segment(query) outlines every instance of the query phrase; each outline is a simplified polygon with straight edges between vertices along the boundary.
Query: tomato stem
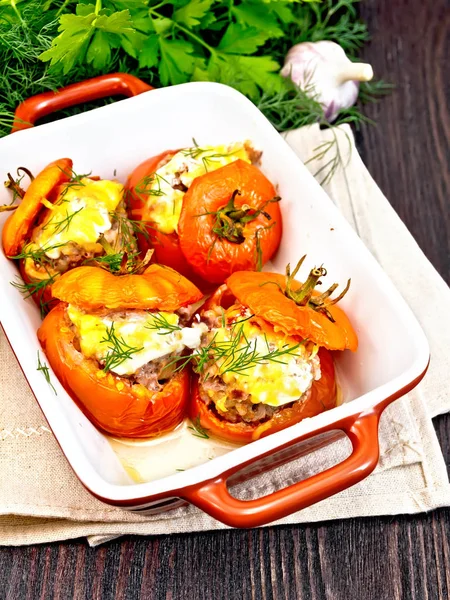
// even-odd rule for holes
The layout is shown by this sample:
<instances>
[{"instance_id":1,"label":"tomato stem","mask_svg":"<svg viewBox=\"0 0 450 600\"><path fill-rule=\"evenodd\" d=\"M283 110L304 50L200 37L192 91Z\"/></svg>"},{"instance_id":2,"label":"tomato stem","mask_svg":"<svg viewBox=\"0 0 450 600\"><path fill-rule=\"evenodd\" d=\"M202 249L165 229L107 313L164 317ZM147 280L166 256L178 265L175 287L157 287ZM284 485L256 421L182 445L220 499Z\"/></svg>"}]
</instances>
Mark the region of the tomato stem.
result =
<instances>
[{"instance_id":1,"label":"tomato stem","mask_svg":"<svg viewBox=\"0 0 450 600\"><path fill-rule=\"evenodd\" d=\"M328 308L341 300L349 290L351 279L349 279L343 291L335 299L329 299L331 295L339 285L336 283L332 284L329 289L319 295L313 295L316 286L321 284L320 278L326 276L327 272L323 266L312 268L306 281L297 289L292 289L292 285L294 279L305 259L307 255L303 255L291 274L289 263L286 268L286 286L283 293L292 300L299 306L308 306L313 309L324 314L333 322L335 321Z\"/></svg>"},{"instance_id":2,"label":"tomato stem","mask_svg":"<svg viewBox=\"0 0 450 600\"><path fill-rule=\"evenodd\" d=\"M219 210L208 214L216 214L216 219L212 230L219 238L224 238L232 243L241 244L245 241L244 230L244 225L255 219L262 214L266 219L271 220L271 215L264 210L267 205L274 202L278 202L282 199L278 196L266 201L258 210L246 204L239 207L235 206L235 197L242 194L237 188L233 192L226 206Z\"/></svg>"},{"instance_id":3,"label":"tomato stem","mask_svg":"<svg viewBox=\"0 0 450 600\"><path fill-rule=\"evenodd\" d=\"M20 180L16 181L9 172L7 175L8 179L4 184L6 188L11 189L13 193L14 197L14 199L18 197L22 199L24 198L25 192L20 186L19 183Z\"/></svg>"}]
</instances>

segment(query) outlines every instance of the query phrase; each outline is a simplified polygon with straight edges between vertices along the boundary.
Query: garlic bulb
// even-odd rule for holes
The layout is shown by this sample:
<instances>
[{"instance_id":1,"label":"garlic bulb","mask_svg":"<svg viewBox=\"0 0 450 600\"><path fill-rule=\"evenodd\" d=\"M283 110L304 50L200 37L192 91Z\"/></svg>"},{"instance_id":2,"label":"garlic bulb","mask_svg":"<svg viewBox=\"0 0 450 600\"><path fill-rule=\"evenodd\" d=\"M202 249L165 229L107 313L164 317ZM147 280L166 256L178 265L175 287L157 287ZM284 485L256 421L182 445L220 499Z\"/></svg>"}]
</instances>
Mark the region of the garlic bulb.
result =
<instances>
[{"instance_id":1,"label":"garlic bulb","mask_svg":"<svg viewBox=\"0 0 450 600\"><path fill-rule=\"evenodd\" d=\"M335 120L340 110L352 106L357 100L360 81L370 81L373 76L372 67L368 64L351 62L339 44L329 41L299 43L291 48L287 54L281 75L291 78L294 83L323 105L325 117L329 122Z\"/></svg>"}]
</instances>

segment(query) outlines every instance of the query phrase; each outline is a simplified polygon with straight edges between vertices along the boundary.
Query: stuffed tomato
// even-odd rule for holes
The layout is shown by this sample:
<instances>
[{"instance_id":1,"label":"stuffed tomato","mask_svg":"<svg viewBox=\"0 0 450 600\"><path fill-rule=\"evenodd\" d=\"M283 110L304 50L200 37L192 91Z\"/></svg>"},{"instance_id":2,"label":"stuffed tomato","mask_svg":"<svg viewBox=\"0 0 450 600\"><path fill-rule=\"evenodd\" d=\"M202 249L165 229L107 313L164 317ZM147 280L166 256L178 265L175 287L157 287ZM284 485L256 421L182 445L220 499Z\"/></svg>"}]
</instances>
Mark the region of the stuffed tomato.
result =
<instances>
[{"instance_id":1,"label":"stuffed tomato","mask_svg":"<svg viewBox=\"0 0 450 600\"><path fill-rule=\"evenodd\" d=\"M213 147L197 147L167 151L144 162L131 174L127 186L130 217L147 225L147 237L140 236L141 250L153 247L156 261L176 269L205 288L221 283L235 270L259 270L272 256L280 243L282 227L279 200L275 188L254 163L258 162L261 153L254 150L249 142Z\"/></svg>"},{"instance_id":2,"label":"stuffed tomato","mask_svg":"<svg viewBox=\"0 0 450 600\"><path fill-rule=\"evenodd\" d=\"M52 368L64 387L86 415L98 428L112 435L126 437L152 437L168 431L177 426L185 417L189 393L189 371L183 367L186 353L199 346L205 327L201 324L189 325L190 318L202 294L194 285L172 269L154 264L148 267L142 275L114 275L107 271L94 267L79 267L63 275L53 284L52 293L60 301L45 318L38 332L38 338Z\"/></svg>"},{"instance_id":3,"label":"stuffed tomato","mask_svg":"<svg viewBox=\"0 0 450 600\"><path fill-rule=\"evenodd\" d=\"M89 261L104 267L119 268L124 254L127 254L126 263L136 255L137 245L133 229L126 213L123 196L123 185L118 182L74 175L71 160L64 158L51 163L32 180L18 207L6 222L3 231L3 248L7 257L18 260L20 271L25 284L18 286L28 296L32 296L41 307L43 314L55 303L51 298L51 286L62 273Z\"/></svg>"},{"instance_id":4,"label":"stuffed tomato","mask_svg":"<svg viewBox=\"0 0 450 600\"><path fill-rule=\"evenodd\" d=\"M199 314L199 318L209 329L203 336L201 345L194 353L193 363L196 374L189 410L191 419L213 435L239 443L246 443L287 427L335 406L337 390L333 360L330 350L357 349L357 337L346 314L336 304L348 288L335 299L330 299L336 284L322 294L315 293L314 288L326 270L321 268L312 270L306 282L302 284L294 280L288 269L286 275L257 272L235 272L209 299Z\"/></svg>"}]
</instances>

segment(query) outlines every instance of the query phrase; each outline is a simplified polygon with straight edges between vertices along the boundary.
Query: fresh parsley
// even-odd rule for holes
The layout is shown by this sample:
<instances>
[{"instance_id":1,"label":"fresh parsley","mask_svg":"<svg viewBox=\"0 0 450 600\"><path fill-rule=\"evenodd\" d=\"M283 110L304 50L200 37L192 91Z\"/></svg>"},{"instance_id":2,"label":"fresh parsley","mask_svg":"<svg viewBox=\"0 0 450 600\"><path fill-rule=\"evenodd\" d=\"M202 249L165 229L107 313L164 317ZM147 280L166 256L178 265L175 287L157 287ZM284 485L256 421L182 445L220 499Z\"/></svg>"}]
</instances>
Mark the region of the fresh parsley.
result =
<instances>
[{"instance_id":1,"label":"fresh parsley","mask_svg":"<svg viewBox=\"0 0 450 600\"><path fill-rule=\"evenodd\" d=\"M280 131L323 120L322 108L278 74L287 51L294 43L327 39L337 41L351 57L355 57L369 37L366 25L359 20L357 10L358 0L227 0L78 0L0 0L0 135L9 134L17 104L32 95L101 74L117 71L133 73L157 87L191 81L216 81L230 85L250 97ZM375 99L390 91L388 85L377 81L361 85L361 103ZM337 124L344 119L357 125L364 120L360 107L339 114ZM65 114L72 114L112 101L108 99L65 110Z\"/></svg>"}]
</instances>

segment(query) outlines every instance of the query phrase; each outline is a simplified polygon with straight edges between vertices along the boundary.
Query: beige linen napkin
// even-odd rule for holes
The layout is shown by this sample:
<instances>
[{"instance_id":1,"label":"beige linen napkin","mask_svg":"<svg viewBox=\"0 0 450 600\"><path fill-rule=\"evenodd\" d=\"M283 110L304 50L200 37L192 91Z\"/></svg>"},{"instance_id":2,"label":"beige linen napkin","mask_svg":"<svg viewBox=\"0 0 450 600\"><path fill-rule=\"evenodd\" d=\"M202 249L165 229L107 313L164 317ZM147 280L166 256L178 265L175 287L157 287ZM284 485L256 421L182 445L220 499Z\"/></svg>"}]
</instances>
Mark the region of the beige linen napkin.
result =
<instances>
[{"instance_id":1,"label":"beige linen napkin","mask_svg":"<svg viewBox=\"0 0 450 600\"><path fill-rule=\"evenodd\" d=\"M447 380L450 364L450 324L446 314L450 301L450 291L420 250L365 168L356 150L350 129L345 126L333 131L323 131L314 126L288 133L287 141L305 162L324 149L323 143L333 142L325 156L309 162L308 166L314 175L339 152L340 161L332 177L324 187L397 286L419 319L430 342L432 358L428 376L415 390L389 407L383 415L380 426L381 458L375 473L359 484L311 507L277 522L281 524L301 523L351 517L419 512L450 504L450 487L445 465L430 417L450 410L450 397ZM50 431L30 391L2 332L0 332L0 534L0 545L17 545L48 542L86 536L93 546L125 533L143 535L223 529L223 525L191 506L149 517L122 511L99 502L87 493L73 474ZM241 499L268 493L329 466L346 457L349 447L347 440L343 440L241 485L235 491ZM328 166L317 174L319 181L327 174ZM427 303L422 302L421 291L427 288Z\"/></svg>"}]
</instances>

